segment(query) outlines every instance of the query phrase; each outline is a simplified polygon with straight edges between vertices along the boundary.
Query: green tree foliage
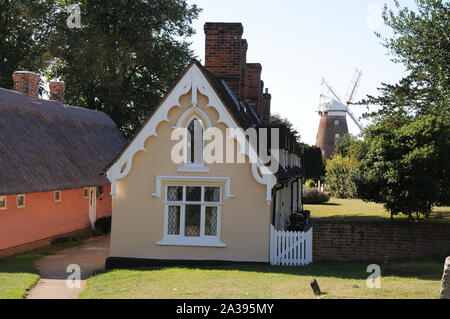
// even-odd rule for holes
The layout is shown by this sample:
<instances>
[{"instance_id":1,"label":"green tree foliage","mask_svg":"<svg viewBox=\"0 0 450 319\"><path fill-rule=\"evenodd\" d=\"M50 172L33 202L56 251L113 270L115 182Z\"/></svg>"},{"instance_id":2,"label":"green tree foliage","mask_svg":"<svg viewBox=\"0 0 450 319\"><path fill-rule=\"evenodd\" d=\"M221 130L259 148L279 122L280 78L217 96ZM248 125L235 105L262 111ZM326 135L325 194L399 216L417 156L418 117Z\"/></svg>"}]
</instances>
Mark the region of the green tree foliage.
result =
<instances>
[{"instance_id":1,"label":"green tree foliage","mask_svg":"<svg viewBox=\"0 0 450 319\"><path fill-rule=\"evenodd\" d=\"M12 75L14 71L21 70L38 70L45 65L45 59L43 55L45 51L44 46L38 41L42 33L42 27L46 15L49 9L48 3L44 1L28 0L0 0L0 60L1 64L0 73L0 87L9 89L13 89Z\"/></svg>"},{"instance_id":2,"label":"green tree foliage","mask_svg":"<svg viewBox=\"0 0 450 319\"><path fill-rule=\"evenodd\" d=\"M66 83L65 99L67 104L103 111L111 117L125 136L130 137L140 126L193 56L188 39L194 32L191 23L197 18L200 11L196 5L189 5L186 0L108 0L100 1L78 0L19 0L3 0L0 5L0 56L4 59L0 73L0 86L12 88L11 74L16 70L22 68L45 74L48 79L59 78ZM67 7L73 4L79 4L81 13L81 28L68 28L67 21L69 15Z\"/></svg>"},{"instance_id":3,"label":"green tree foliage","mask_svg":"<svg viewBox=\"0 0 450 319\"><path fill-rule=\"evenodd\" d=\"M307 186L309 188L315 188L317 186L315 181L311 179L309 181L308 179Z\"/></svg>"},{"instance_id":4,"label":"green tree foliage","mask_svg":"<svg viewBox=\"0 0 450 319\"><path fill-rule=\"evenodd\" d=\"M450 121L450 2L439 0L416 0L417 10L402 8L396 0L396 7L395 11L385 7L383 17L386 24L392 28L393 34L392 38L383 38L384 45L390 52L392 56L392 61L403 64L408 72L407 76L403 78L396 84L389 84L383 83L379 90L381 95L377 97L369 96L361 103L380 105L381 109L366 115L376 118L390 117L403 124L414 118L429 114L433 114Z\"/></svg>"},{"instance_id":5,"label":"green tree foliage","mask_svg":"<svg viewBox=\"0 0 450 319\"><path fill-rule=\"evenodd\" d=\"M340 154L336 154L333 158L327 161L326 168L326 179L330 189L333 195L339 198L355 198L357 195L357 190L355 182L355 179L359 171L359 167L360 165L357 159L349 156L344 157Z\"/></svg>"},{"instance_id":6,"label":"green tree foliage","mask_svg":"<svg viewBox=\"0 0 450 319\"><path fill-rule=\"evenodd\" d=\"M66 99L69 104L103 111L110 115L125 136L130 137L140 126L193 56L186 39L195 33L191 25L192 21L198 17L199 10L195 5L189 6L185 0L118 0L95 1L83 0L79 1L56 1L53 13L48 21L48 38L49 50L54 61L47 73L49 77L60 76L66 83ZM68 15L64 8L71 3L79 3L81 11L81 28L68 28L66 22Z\"/></svg>"},{"instance_id":7,"label":"green tree foliage","mask_svg":"<svg viewBox=\"0 0 450 319\"><path fill-rule=\"evenodd\" d=\"M411 123L398 128L393 123L386 120L373 127L368 128L365 135L368 147L367 153L361 164L361 168L356 180L359 196L365 200L383 204L392 215L405 214L411 219L415 217L428 219L433 207L440 204L447 206L450 202L450 143L450 126L449 122L439 117L429 115Z\"/></svg>"},{"instance_id":8,"label":"green tree foliage","mask_svg":"<svg viewBox=\"0 0 450 319\"><path fill-rule=\"evenodd\" d=\"M347 156L349 153L349 149L352 144L356 139L355 137L354 137L350 134L346 134L344 135L339 137L335 139L335 150L334 154L339 154L343 156Z\"/></svg>"},{"instance_id":9,"label":"green tree foliage","mask_svg":"<svg viewBox=\"0 0 450 319\"><path fill-rule=\"evenodd\" d=\"M311 146L302 143L300 146L300 158L304 172L304 177L309 179L318 180L325 175L325 169L323 159L322 152L320 148L316 146Z\"/></svg>"}]
</instances>

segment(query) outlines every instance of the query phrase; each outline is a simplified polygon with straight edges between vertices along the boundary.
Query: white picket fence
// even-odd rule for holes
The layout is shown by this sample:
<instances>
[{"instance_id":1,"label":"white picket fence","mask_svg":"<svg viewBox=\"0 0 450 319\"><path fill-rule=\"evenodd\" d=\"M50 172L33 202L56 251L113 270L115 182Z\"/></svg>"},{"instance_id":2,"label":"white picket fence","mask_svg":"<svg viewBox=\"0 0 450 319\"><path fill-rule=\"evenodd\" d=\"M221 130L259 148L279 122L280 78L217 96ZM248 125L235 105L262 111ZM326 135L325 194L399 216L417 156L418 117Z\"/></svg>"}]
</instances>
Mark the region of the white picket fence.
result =
<instances>
[{"instance_id":1,"label":"white picket fence","mask_svg":"<svg viewBox=\"0 0 450 319\"><path fill-rule=\"evenodd\" d=\"M271 265L295 266L302 265L306 265L312 262L312 234L313 230L312 227L306 232L276 231L273 225L270 225L270 261Z\"/></svg>"}]
</instances>

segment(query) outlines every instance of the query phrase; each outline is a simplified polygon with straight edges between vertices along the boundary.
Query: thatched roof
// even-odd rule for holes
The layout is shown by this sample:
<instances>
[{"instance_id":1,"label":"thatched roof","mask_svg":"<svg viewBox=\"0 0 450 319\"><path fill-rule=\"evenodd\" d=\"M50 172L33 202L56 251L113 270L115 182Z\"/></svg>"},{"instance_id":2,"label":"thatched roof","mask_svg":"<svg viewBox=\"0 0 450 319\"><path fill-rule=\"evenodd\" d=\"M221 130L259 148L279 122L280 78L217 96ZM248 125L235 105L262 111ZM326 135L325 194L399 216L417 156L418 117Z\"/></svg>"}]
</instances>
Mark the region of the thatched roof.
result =
<instances>
[{"instance_id":1,"label":"thatched roof","mask_svg":"<svg viewBox=\"0 0 450 319\"><path fill-rule=\"evenodd\" d=\"M64 105L57 101L41 100L34 101L28 98L25 94L0 88L0 195L51 191L78 188L92 186L101 186L109 184L108 180L103 174L103 169L119 152L126 143L112 120L102 112Z\"/></svg>"}]
</instances>

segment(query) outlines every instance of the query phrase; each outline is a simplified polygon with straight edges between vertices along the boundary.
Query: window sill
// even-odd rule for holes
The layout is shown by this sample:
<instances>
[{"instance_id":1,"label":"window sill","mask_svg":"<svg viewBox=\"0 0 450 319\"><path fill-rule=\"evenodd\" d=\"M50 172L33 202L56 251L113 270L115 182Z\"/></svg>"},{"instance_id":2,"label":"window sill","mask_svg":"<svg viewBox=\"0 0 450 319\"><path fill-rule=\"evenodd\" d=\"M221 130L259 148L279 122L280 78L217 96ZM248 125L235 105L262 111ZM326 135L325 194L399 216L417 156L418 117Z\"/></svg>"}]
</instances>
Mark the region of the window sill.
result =
<instances>
[{"instance_id":1,"label":"window sill","mask_svg":"<svg viewBox=\"0 0 450 319\"><path fill-rule=\"evenodd\" d=\"M211 240L197 239L187 238L173 239L169 238L171 239L164 239L161 241L156 243L157 245L166 246L184 246L205 247L216 247L223 248L227 246L226 244L221 242L218 240Z\"/></svg>"},{"instance_id":2,"label":"window sill","mask_svg":"<svg viewBox=\"0 0 450 319\"><path fill-rule=\"evenodd\" d=\"M187 166L180 167L176 170L179 172L209 172L210 170L209 168L202 165L185 165Z\"/></svg>"}]
</instances>

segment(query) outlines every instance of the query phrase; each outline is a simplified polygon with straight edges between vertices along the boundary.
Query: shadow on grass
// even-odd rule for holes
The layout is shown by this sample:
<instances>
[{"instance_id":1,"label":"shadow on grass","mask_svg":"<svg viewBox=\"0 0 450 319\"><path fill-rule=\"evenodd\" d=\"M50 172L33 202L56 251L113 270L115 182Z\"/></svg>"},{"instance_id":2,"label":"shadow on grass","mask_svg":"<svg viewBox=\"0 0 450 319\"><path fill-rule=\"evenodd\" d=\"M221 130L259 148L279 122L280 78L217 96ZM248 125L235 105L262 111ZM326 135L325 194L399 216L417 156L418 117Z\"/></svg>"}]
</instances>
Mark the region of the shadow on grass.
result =
<instances>
[{"instance_id":1,"label":"shadow on grass","mask_svg":"<svg viewBox=\"0 0 450 319\"><path fill-rule=\"evenodd\" d=\"M366 262L319 262L304 266L281 266L259 265L239 265L205 266L164 267L147 268L129 269L135 271L150 271L167 270L177 268L191 270L218 271L227 271L250 272L272 274L282 274L304 276L310 276L311 278L326 277L333 277L343 279L362 280L366 280L371 273L366 272L367 266L373 262ZM426 261L422 262L412 262L407 261L403 262L396 262L381 264L381 276L391 276L407 278L415 278L425 280L440 280L442 275L443 263ZM96 274L105 273L105 271L96 273Z\"/></svg>"},{"instance_id":2,"label":"shadow on grass","mask_svg":"<svg viewBox=\"0 0 450 319\"><path fill-rule=\"evenodd\" d=\"M69 243L59 244L36 250L29 252L4 258L0 258L0 272L9 273L24 273L39 274L39 273L34 263L39 259L45 256L50 255L60 250L77 246L81 245L81 242L67 242Z\"/></svg>"},{"instance_id":3,"label":"shadow on grass","mask_svg":"<svg viewBox=\"0 0 450 319\"><path fill-rule=\"evenodd\" d=\"M312 203L303 203L304 205L319 206L342 206L342 204L330 202L326 203L322 203L318 204Z\"/></svg>"}]
</instances>

